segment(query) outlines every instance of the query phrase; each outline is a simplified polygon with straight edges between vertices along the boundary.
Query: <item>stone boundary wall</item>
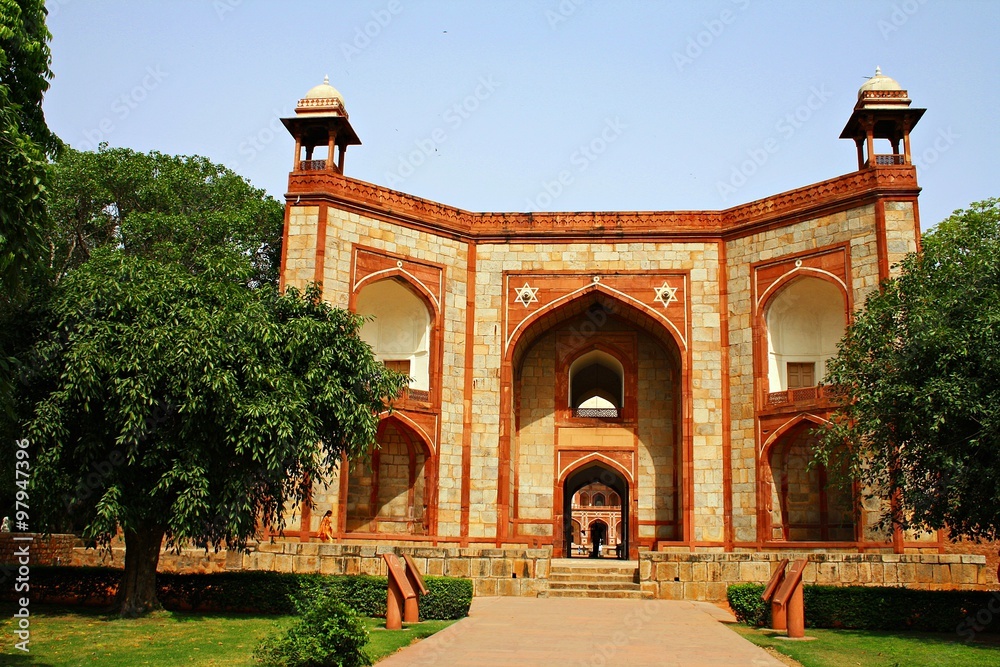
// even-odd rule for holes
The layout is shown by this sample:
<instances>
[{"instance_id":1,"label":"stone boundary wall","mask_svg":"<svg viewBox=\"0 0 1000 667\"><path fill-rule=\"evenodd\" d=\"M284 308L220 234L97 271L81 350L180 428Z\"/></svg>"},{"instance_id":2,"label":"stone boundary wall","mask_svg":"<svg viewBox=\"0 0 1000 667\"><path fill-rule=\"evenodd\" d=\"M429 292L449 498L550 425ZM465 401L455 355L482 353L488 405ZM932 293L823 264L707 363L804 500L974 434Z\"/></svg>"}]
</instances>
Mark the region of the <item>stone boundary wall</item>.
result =
<instances>
[{"instance_id":1,"label":"stone boundary wall","mask_svg":"<svg viewBox=\"0 0 1000 667\"><path fill-rule=\"evenodd\" d=\"M661 599L719 601L726 600L726 586L737 583L767 583L782 559L794 560L805 559L809 561L802 577L806 584L834 585L893 586L929 590L955 589L976 590L989 590L992 585L983 555L936 554L874 554L775 552L731 553L677 553L647 552L640 554L639 571L642 589Z\"/></svg>"},{"instance_id":2,"label":"stone boundary wall","mask_svg":"<svg viewBox=\"0 0 1000 667\"><path fill-rule=\"evenodd\" d=\"M997 587L984 555L964 554L911 554L783 552L773 551L724 553L641 552L638 564L640 585L657 598L720 602L725 600L727 586L735 583L766 583L783 558L809 560L803 577L806 584L892 586L930 590L991 590ZM548 578L552 559L549 548L415 547L378 545L278 542L259 544L247 554L186 549L179 554L162 551L159 564L160 572L200 573L251 570L339 575L348 574L386 575L382 553L409 554L424 575L471 578L476 596L534 596L548 589ZM72 536L52 536L64 554L69 544L72 558L60 556L61 565L124 567L124 548L118 544L109 551L83 548ZM0 536L0 562L10 559L2 549L7 543ZM32 563L56 564L40 558Z\"/></svg>"},{"instance_id":3,"label":"stone boundary wall","mask_svg":"<svg viewBox=\"0 0 1000 667\"><path fill-rule=\"evenodd\" d=\"M522 549L415 547L284 542L258 544L254 550L245 554L223 551L216 553L199 549L185 549L179 554L161 552L158 572L175 572L205 573L240 570L255 570L336 575L366 575L387 576L386 568L382 557L383 553L409 554L423 575L471 578L476 596L535 596L548 587L548 576L551 553L550 549ZM110 552L81 548L74 549L72 565L83 566L124 567L124 548L114 547Z\"/></svg>"},{"instance_id":4,"label":"stone boundary wall","mask_svg":"<svg viewBox=\"0 0 1000 667\"><path fill-rule=\"evenodd\" d=\"M28 545L29 553L29 565L69 565L73 563L74 547L83 543L75 535L57 534L47 536L35 533L0 533L0 564L14 564L18 562L14 552ZM17 541L13 539L15 535L34 537L31 541Z\"/></svg>"}]
</instances>

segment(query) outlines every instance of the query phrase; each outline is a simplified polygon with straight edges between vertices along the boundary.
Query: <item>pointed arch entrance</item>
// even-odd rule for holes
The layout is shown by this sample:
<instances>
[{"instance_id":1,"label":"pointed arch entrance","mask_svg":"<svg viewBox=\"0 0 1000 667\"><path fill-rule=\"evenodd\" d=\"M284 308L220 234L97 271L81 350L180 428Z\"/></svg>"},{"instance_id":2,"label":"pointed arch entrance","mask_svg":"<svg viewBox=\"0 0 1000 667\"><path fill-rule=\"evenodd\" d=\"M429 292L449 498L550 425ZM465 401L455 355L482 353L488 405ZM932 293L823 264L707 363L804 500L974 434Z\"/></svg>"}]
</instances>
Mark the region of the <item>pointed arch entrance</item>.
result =
<instances>
[{"instance_id":1,"label":"pointed arch entrance","mask_svg":"<svg viewBox=\"0 0 1000 667\"><path fill-rule=\"evenodd\" d=\"M693 489L690 419L690 388L686 370L691 362L686 342L658 316L596 286L535 313L517 327L501 369L501 449L499 479L498 536L534 544L551 544L556 554L566 554L574 541L567 529L572 523L567 510L574 492L561 487L566 474L596 457L623 475L616 491L627 519L622 528L623 556L636 558L640 548L656 549L663 543L690 543ZM590 410L584 402L601 394L612 406ZM608 523L608 539L618 543L616 525Z\"/></svg>"},{"instance_id":2,"label":"pointed arch entrance","mask_svg":"<svg viewBox=\"0 0 1000 667\"><path fill-rule=\"evenodd\" d=\"M573 498L580 489L595 483L603 485L614 490L621 500L619 526L619 537L621 549L617 551L621 558L628 558L629 550L630 519L630 487L626 475L612 466L602 462L590 461L581 464L564 478L561 484L563 532L565 536L563 554L564 558L579 555L573 553L574 536L578 539L579 521L575 514ZM612 529L604 519L594 519L586 526L589 532L588 541L591 546L590 557L596 557L599 546L608 544L608 536Z\"/></svg>"}]
</instances>

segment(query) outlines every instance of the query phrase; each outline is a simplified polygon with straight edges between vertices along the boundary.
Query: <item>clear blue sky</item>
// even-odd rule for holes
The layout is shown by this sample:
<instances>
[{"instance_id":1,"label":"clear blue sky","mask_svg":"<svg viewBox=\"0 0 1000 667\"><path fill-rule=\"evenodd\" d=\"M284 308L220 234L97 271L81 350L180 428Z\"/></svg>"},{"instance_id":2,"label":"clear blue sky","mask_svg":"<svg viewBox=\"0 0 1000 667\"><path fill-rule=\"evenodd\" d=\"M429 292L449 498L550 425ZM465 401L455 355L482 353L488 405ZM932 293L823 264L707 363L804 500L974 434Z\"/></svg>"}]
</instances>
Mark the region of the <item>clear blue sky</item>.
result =
<instances>
[{"instance_id":1,"label":"clear blue sky","mask_svg":"<svg viewBox=\"0 0 1000 667\"><path fill-rule=\"evenodd\" d=\"M877 66L908 89L914 105L929 109L911 137L920 162L921 214L925 229L968 202L999 195L997 110L1000 106L1000 2L949 0L630 2L599 0L478 1L356 0L278 2L261 0L114 1L48 0L55 78L44 102L49 127L76 148L93 148L99 140L144 151L203 155L230 166L279 199L283 197L294 144L276 118L292 114L296 101L328 74L342 95L362 144L347 151L346 175L471 210L654 210L721 209L855 170L854 142L838 139L861 85Z\"/></svg>"}]
</instances>

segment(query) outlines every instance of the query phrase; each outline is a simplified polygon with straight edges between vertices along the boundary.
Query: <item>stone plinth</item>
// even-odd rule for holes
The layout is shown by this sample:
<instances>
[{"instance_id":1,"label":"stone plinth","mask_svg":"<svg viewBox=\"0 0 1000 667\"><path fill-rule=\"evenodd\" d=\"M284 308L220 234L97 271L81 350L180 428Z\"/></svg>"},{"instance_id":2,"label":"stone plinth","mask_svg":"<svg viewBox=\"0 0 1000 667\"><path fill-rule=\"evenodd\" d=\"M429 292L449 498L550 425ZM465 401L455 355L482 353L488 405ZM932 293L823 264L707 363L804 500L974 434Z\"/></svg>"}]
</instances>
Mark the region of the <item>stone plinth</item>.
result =
<instances>
[{"instance_id":1,"label":"stone plinth","mask_svg":"<svg viewBox=\"0 0 1000 667\"><path fill-rule=\"evenodd\" d=\"M782 559L809 561L802 578L806 584L845 586L894 586L927 590L989 590L991 583L984 556L951 554L886 554L771 552L737 553L689 553L645 552L640 554L639 572L642 589L662 599L721 601L725 599L727 585L739 583L766 583Z\"/></svg>"}]
</instances>

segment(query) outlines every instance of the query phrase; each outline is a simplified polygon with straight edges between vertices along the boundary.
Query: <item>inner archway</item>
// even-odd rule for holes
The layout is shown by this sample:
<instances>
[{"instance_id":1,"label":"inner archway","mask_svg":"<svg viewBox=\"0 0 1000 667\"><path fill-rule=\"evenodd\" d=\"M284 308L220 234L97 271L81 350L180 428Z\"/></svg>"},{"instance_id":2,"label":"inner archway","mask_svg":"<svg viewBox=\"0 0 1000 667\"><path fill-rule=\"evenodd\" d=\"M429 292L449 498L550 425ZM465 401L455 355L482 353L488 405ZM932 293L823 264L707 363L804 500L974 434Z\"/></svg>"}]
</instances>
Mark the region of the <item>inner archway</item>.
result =
<instances>
[{"instance_id":1,"label":"inner archway","mask_svg":"<svg viewBox=\"0 0 1000 667\"><path fill-rule=\"evenodd\" d=\"M615 537L615 553L621 558L628 558L629 524L629 484L623 475L612 467L594 462L584 464L563 481L563 508L565 544L564 557L581 556L580 549L575 554L573 550L574 541L579 546L585 542L589 548L584 554L599 558L598 545L609 545L609 537ZM607 517L592 517L589 524L582 523L580 515L584 514L579 507L574 507L573 499L579 490L590 485L600 485L612 489L621 501L620 507L604 506L597 508L591 506L590 513L598 510L607 513ZM573 528L585 524L587 535L581 536ZM612 533L608 527L617 523L619 527L618 534Z\"/></svg>"}]
</instances>

